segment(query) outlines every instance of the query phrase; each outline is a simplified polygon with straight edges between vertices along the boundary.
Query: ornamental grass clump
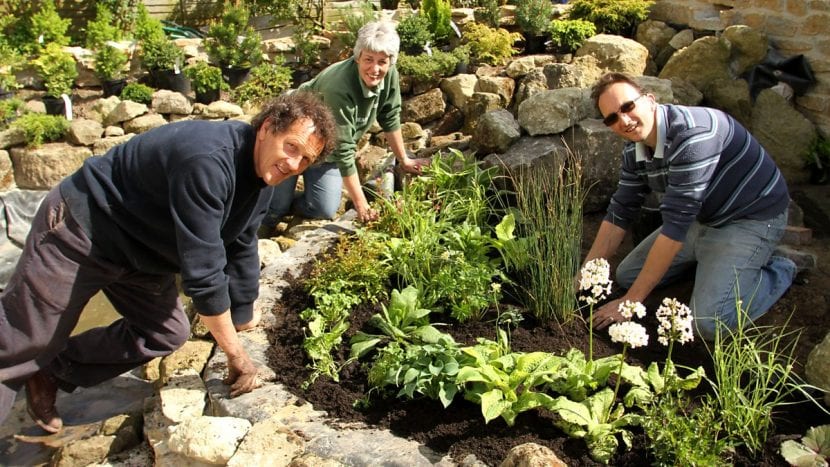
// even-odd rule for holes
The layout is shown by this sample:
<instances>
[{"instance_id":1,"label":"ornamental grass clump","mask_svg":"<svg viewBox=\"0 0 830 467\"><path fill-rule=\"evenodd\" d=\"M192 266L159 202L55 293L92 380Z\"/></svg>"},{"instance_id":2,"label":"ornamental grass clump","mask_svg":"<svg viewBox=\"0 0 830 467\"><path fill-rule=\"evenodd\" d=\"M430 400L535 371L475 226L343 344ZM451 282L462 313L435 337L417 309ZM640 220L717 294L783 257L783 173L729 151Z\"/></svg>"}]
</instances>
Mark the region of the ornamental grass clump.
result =
<instances>
[{"instance_id":1,"label":"ornamental grass clump","mask_svg":"<svg viewBox=\"0 0 830 467\"><path fill-rule=\"evenodd\" d=\"M773 418L778 410L785 406L795 404L793 396L798 394L820 406L807 391L808 387L794 371L795 351L800 331L786 331L786 326L756 326L749 321L741 300L735 304L737 308L737 322L734 331L723 325L716 326L715 338L710 351L714 364L714 376L710 382L721 413L723 427L731 441L736 444L741 444L753 455L761 452L773 426Z\"/></svg>"},{"instance_id":2,"label":"ornamental grass clump","mask_svg":"<svg viewBox=\"0 0 830 467\"><path fill-rule=\"evenodd\" d=\"M557 168L541 167L523 170L510 176L515 193L517 216L517 236L523 239L524 255L510 265L518 276L516 282L521 285L518 298L531 314L544 321L554 318L560 322L568 322L573 318L575 310L574 295L574 278L578 270L582 232L582 208L585 192L582 181L583 168L577 157L568 152L567 161Z\"/></svg>"}]
</instances>

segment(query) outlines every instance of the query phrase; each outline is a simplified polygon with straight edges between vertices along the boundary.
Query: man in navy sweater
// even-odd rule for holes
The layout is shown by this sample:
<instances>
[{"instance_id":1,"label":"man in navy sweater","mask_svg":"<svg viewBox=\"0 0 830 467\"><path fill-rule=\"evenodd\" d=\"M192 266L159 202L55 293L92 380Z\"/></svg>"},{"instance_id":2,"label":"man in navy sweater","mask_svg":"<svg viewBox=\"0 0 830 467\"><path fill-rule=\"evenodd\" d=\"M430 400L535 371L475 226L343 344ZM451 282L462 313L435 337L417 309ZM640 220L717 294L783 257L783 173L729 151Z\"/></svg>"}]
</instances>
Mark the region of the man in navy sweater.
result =
<instances>
[{"instance_id":1,"label":"man in navy sweater","mask_svg":"<svg viewBox=\"0 0 830 467\"><path fill-rule=\"evenodd\" d=\"M95 385L179 348L189 337L189 322L182 308L175 275L180 273L183 292L191 298L196 311L228 358L228 378L231 398L255 389L257 369L241 345L236 332L256 326L259 317L253 306L259 290L259 263L256 231L264 216L275 185L299 173L333 149L336 133L333 118L325 105L310 93L296 93L274 99L249 124L237 121L216 122L196 121L170 123L135 137L100 157L91 158L47 195L35 217L16 269L0 299L0 422L6 418L19 388L26 387L29 416L44 430L56 434L63 426L55 407L56 392ZM122 318L109 325L69 337L85 305L99 291L103 291Z\"/></svg>"},{"instance_id":2,"label":"man in navy sweater","mask_svg":"<svg viewBox=\"0 0 830 467\"><path fill-rule=\"evenodd\" d=\"M752 321L763 315L790 286L797 269L792 260L772 255L787 225L788 191L784 178L774 162L754 137L731 116L712 108L660 105L629 76L621 73L607 73L594 86L592 96L607 126L626 140L619 184L585 262L595 258L608 258L614 254L650 191L659 196L662 225L638 245L618 266L615 279L626 291L625 295L602 306L594 313L594 324L600 329L623 319L617 307L625 300L642 302L656 287L676 279L689 269L695 268L695 283L690 305L698 334L705 339L713 339L718 323L734 328L738 323L738 306Z\"/></svg>"}]
</instances>

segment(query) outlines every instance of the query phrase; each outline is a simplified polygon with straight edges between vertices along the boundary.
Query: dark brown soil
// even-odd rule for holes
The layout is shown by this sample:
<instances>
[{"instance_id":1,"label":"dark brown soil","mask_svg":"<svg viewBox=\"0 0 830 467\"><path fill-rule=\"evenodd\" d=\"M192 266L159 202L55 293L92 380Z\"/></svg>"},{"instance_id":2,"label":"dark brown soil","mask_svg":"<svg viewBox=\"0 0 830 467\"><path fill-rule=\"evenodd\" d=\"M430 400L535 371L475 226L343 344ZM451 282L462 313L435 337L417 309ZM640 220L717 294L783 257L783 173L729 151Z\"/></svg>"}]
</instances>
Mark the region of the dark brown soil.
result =
<instances>
[{"instance_id":1,"label":"dark brown soil","mask_svg":"<svg viewBox=\"0 0 830 467\"><path fill-rule=\"evenodd\" d=\"M508 427L500 418L485 424L479 407L459 397L445 410L438 401L424 399L411 401L374 395L368 408L357 410L354 403L365 397L368 390L365 370L357 363L348 364L342 369L339 383L322 376L305 390L300 388L310 375L303 349L303 323L297 313L309 306L310 301L301 284L296 283L286 290L281 308L275 311L279 321L271 336L273 344L269 359L280 381L300 396L340 421L358 421L387 428L398 435L416 440L440 453L447 453L458 461L471 454L491 466L498 466L513 446L533 442L549 447L570 466L600 465L591 460L582 440L571 439L553 425L551 414L539 410L521 413L513 427ZM799 365L803 365L809 352L829 331L830 275L825 265L830 249L830 221L821 218L820 210L810 214L805 207L805 224L813 229L813 240L807 248L819 256L820 268L799 276L797 282L759 324L784 324L789 317L789 327L802 330L796 353ZM526 316L524 321L511 333L513 351L547 351L561 354L574 346L587 354L588 328L581 319L561 326L555 322L541 323ZM810 426L830 423L830 418L808 403L802 403L788 407L775 415L775 433L769 438L764 452L753 458L739 448L732 460L735 465L754 466L787 466L778 453L779 444L785 439L799 438ZM611 461L611 465L638 466L651 464L645 436L635 428L634 448L629 451L619 450ZM495 338L495 326L491 319L477 323L445 327L460 343L473 344L476 337ZM674 349L675 363L696 367L702 364L711 376L708 352L701 342ZM647 347L630 352L629 363L646 363L665 360L665 349L652 339ZM687 282L655 293L646 306L654 310L662 297L670 295L686 301L691 289ZM605 332L596 332L594 340L594 353L598 356L620 353L621 347L610 342ZM351 315L352 328L343 341L347 341L376 310L364 306ZM594 234L597 216L587 216L585 232L588 236ZM341 362L346 360L348 349L344 344L338 356ZM644 324L651 330L657 327L647 319ZM822 200L826 201L828 190L823 190Z\"/></svg>"}]
</instances>

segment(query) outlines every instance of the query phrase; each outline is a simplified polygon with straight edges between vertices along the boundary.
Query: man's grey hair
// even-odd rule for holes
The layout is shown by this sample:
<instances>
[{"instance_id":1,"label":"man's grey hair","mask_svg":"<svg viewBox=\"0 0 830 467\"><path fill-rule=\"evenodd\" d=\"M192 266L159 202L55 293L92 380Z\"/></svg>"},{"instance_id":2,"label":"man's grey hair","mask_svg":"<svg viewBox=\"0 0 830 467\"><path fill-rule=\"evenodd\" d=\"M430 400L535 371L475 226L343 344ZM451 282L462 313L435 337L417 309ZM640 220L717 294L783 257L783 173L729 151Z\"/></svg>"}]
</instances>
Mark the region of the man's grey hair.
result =
<instances>
[{"instance_id":1,"label":"man's grey hair","mask_svg":"<svg viewBox=\"0 0 830 467\"><path fill-rule=\"evenodd\" d=\"M374 21L366 24L358 31L358 35L354 49L354 57L357 61L363 51L376 52L384 53L389 57L391 64L395 64L398 56L400 45L400 39L396 31L395 25L389 21Z\"/></svg>"}]
</instances>

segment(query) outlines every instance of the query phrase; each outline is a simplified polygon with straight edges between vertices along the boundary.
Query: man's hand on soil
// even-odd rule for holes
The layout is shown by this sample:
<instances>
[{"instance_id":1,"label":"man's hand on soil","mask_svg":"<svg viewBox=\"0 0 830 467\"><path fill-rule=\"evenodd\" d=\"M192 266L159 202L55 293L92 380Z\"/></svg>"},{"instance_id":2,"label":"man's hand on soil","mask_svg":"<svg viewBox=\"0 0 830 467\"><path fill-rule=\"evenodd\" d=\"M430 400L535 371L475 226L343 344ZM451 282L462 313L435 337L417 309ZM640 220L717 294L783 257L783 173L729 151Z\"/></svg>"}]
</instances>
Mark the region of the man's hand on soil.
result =
<instances>
[{"instance_id":1,"label":"man's hand on soil","mask_svg":"<svg viewBox=\"0 0 830 467\"><path fill-rule=\"evenodd\" d=\"M247 355L240 355L228 359L228 375L223 382L231 386L230 395L231 398L250 392L260 386L257 376L258 371L256 367Z\"/></svg>"}]
</instances>

